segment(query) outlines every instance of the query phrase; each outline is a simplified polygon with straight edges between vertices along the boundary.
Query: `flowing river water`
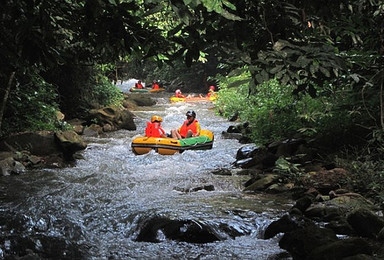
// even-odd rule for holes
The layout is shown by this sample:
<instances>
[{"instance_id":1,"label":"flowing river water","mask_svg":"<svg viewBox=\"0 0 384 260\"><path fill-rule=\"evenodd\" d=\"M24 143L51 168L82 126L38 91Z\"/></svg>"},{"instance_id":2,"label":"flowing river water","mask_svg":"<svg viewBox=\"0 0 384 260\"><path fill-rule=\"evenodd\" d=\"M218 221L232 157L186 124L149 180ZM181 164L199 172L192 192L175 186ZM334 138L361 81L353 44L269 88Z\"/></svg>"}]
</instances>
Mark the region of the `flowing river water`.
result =
<instances>
[{"instance_id":1,"label":"flowing river water","mask_svg":"<svg viewBox=\"0 0 384 260\"><path fill-rule=\"evenodd\" d=\"M278 238L266 240L262 238L263 231L270 222L277 219L291 206L290 201L269 195L246 194L242 192L244 182L251 177L233 174L229 176L218 175L211 173L220 169L231 169L236 156L237 151L241 146L237 140L223 139L220 134L232 124L214 113L212 104L170 104L167 98L157 96L157 105L150 107L142 107L134 112L137 131L120 130L98 137L87 137L88 147L82 154L84 159L78 160L75 166L62 169L47 169L31 171L23 175L0 178L0 197L1 201L0 214L0 259L17 253L28 248L50 259L267 259L290 259L278 245ZM160 155L153 152L138 156L133 154L130 145L133 138L143 134L148 119L154 114L163 117L163 126L167 132L179 126L185 119L185 112L191 109L195 111L203 129L209 129L215 133L214 149L189 151L171 156ZM163 217L176 220L189 220L194 223L203 223L220 235L221 240L208 243L194 243L169 239L158 230L155 243L136 240L143 227L143 221L155 217ZM223 225L239 235L231 236L222 230ZM208 185L215 190L198 189ZM184 192L194 188L199 191Z\"/></svg>"}]
</instances>

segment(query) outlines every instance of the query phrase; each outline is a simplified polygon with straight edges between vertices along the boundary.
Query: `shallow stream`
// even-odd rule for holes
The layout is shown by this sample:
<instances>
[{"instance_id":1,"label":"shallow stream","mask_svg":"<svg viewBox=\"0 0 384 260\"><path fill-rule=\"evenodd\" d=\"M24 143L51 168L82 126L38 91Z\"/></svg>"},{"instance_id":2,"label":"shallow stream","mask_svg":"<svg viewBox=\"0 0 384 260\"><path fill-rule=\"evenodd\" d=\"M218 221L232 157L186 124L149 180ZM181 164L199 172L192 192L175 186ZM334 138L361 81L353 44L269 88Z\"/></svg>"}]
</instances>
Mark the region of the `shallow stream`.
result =
<instances>
[{"instance_id":1,"label":"shallow stream","mask_svg":"<svg viewBox=\"0 0 384 260\"><path fill-rule=\"evenodd\" d=\"M137 131L120 130L100 137L87 138L88 147L82 154L84 159L78 161L74 167L62 169L47 169L30 172L20 176L9 176L0 178L0 233L0 258L9 258L12 254L16 255L27 248L51 259L226 259L290 259L278 246L278 238L266 240L262 239L263 231L270 222L276 219L290 207L289 201L270 195L255 195L242 193L243 184L250 177L237 175L225 176L211 174L218 169L232 169L232 164L235 160L237 150L241 147L237 140L223 139L220 134L232 124L214 113L212 104L169 104L167 97L157 97L157 106L140 108L135 112ZM186 110L194 110L203 129L214 131L215 139L212 150L196 151L189 151L171 156L159 155L154 152L138 156L132 153L130 145L133 138L144 133L146 122L154 113L164 118L163 126L167 132L184 122ZM141 230L143 221L157 216L178 220L189 220L206 225L220 233L222 240L209 243L191 243L167 239L160 231L157 235L157 242L138 242L137 237ZM224 225L243 235L232 237L218 228ZM213 191L201 190L194 192L183 192L186 190L206 186L214 187Z\"/></svg>"}]
</instances>

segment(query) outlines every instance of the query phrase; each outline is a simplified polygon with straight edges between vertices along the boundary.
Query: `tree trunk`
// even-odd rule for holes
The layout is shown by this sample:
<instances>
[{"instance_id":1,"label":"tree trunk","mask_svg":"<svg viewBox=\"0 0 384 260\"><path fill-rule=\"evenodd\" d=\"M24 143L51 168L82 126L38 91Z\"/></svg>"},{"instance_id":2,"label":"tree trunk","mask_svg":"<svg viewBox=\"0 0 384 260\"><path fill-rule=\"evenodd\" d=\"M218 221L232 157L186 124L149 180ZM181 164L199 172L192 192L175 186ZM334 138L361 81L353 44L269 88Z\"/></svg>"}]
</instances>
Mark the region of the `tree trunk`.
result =
<instances>
[{"instance_id":1,"label":"tree trunk","mask_svg":"<svg viewBox=\"0 0 384 260\"><path fill-rule=\"evenodd\" d=\"M6 105L8 99L12 84L15 75L15 71L13 72L12 72L9 78L7 86L5 90L4 89L4 94L0 109L0 137L2 134L2 122Z\"/></svg>"}]
</instances>

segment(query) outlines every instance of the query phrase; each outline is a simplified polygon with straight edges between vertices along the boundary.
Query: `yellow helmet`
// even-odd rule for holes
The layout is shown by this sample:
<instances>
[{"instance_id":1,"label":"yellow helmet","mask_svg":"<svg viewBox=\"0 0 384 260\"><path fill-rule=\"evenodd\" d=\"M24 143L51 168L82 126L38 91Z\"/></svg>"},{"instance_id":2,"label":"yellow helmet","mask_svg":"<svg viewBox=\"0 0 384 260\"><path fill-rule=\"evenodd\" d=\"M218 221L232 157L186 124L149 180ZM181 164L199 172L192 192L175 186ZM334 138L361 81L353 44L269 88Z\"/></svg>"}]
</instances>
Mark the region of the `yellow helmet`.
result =
<instances>
[{"instance_id":1,"label":"yellow helmet","mask_svg":"<svg viewBox=\"0 0 384 260\"><path fill-rule=\"evenodd\" d=\"M156 115L155 115L151 117L151 121L152 123L156 121L161 122L163 121L161 117Z\"/></svg>"}]
</instances>

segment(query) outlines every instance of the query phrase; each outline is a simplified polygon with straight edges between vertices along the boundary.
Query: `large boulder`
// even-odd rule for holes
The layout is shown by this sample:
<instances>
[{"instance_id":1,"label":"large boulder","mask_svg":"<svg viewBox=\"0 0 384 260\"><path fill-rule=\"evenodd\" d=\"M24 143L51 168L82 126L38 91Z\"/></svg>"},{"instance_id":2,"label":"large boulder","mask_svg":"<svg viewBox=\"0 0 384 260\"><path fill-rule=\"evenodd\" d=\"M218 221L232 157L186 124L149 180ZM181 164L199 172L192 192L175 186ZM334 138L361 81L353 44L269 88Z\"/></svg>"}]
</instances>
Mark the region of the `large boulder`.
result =
<instances>
[{"instance_id":1,"label":"large boulder","mask_svg":"<svg viewBox=\"0 0 384 260\"><path fill-rule=\"evenodd\" d=\"M310 225L303 228L296 229L292 231L285 233L279 242L279 245L281 248L286 250L292 255L293 259L312 259L307 257L312 253L312 251L319 247L339 240L336 235L332 230L315 226L316 225Z\"/></svg>"},{"instance_id":2,"label":"large boulder","mask_svg":"<svg viewBox=\"0 0 384 260\"><path fill-rule=\"evenodd\" d=\"M357 238L353 237L355 238L350 238L336 241L322 245L314 249L309 255L307 259L315 260L334 259L345 259L345 257L359 256L364 255L368 258L372 253L372 249L370 245L369 245L367 241L361 238Z\"/></svg>"},{"instance_id":3,"label":"large boulder","mask_svg":"<svg viewBox=\"0 0 384 260\"><path fill-rule=\"evenodd\" d=\"M88 119L89 123L98 122L96 123L105 129L109 129L111 131L121 129L132 130L136 130L136 126L133 119L134 115L130 111L113 106L109 106L103 108L91 110L90 114Z\"/></svg>"},{"instance_id":4,"label":"large boulder","mask_svg":"<svg viewBox=\"0 0 384 260\"><path fill-rule=\"evenodd\" d=\"M13 152L26 150L31 154L39 156L44 156L48 155L61 153L61 149L55 139L54 133L51 131L40 131L36 132L27 132L19 133L3 138L0 142L0 151L9 151Z\"/></svg>"},{"instance_id":5,"label":"large boulder","mask_svg":"<svg viewBox=\"0 0 384 260\"><path fill-rule=\"evenodd\" d=\"M218 235L214 230L207 225L203 223L193 220L173 220L166 217L160 216L156 216L151 218L147 219L146 218L139 228L140 229L136 239L136 241L143 242L159 242L161 241L158 235L160 230L164 234L167 239L192 243L208 243L224 239Z\"/></svg>"},{"instance_id":6,"label":"large boulder","mask_svg":"<svg viewBox=\"0 0 384 260\"><path fill-rule=\"evenodd\" d=\"M253 192L262 191L266 189L268 187L277 182L278 182L281 177L280 175L276 174L267 174L265 175L264 175L260 178L256 180L248 186L245 187L243 191L248 192Z\"/></svg>"},{"instance_id":7,"label":"large boulder","mask_svg":"<svg viewBox=\"0 0 384 260\"><path fill-rule=\"evenodd\" d=\"M51 131L29 132L18 133L4 138L0 141L0 149L7 157L2 157L1 169L2 175L15 174L21 174L24 170L23 165L27 167L36 167L40 165L43 167L55 167L64 166L68 162L74 159L73 155L77 152L85 149L87 145L80 136L70 129L69 131L61 131L55 132Z\"/></svg>"},{"instance_id":8,"label":"large boulder","mask_svg":"<svg viewBox=\"0 0 384 260\"><path fill-rule=\"evenodd\" d=\"M23 164L17 161L12 157L8 157L0 161L0 176L7 176L13 174L19 175L20 174L24 173L25 169L26 170Z\"/></svg>"},{"instance_id":9,"label":"large boulder","mask_svg":"<svg viewBox=\"0 0 384 260\"><path fill-rule=\"evenodd\" d=\"M55 132L55 136L62 151L64 156L67 160L73 159L72 156L77 152L83 150L87 147L87 145L79 135L74 131L68 130L70 131L61 131Z\"/></svg>"},{"instance_id":10,"label":"large boulder","mask_svg":"<svg viewBox=\"0 0 384 260\"><path fill-rule=\"evenodd\" d=\"M149 96L148 94L138 93L133 93L127 96L126 96L125 100L129 100L133 102L138 106L152 106L156 104L156 101Z\"/></svg>"},{"instance_id":11,"label":"large boulder","mask_svg":"<svg viewBox=\"0 0 384 260\"><path fill-rule=\"evenodd\" d=\"M359 208L349 214L347 218L348 223L349 223L356 232L359 235L364 237L373 238L377 238L380 232L384 227L384 220L383 218L378 216L371 211L366 209L360 208Z\"/></svg>"}]
</instances>

